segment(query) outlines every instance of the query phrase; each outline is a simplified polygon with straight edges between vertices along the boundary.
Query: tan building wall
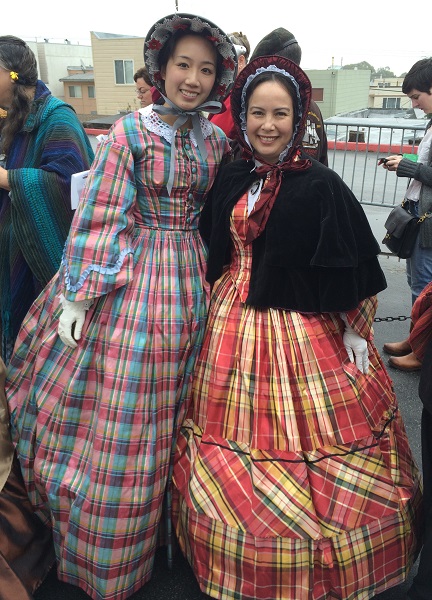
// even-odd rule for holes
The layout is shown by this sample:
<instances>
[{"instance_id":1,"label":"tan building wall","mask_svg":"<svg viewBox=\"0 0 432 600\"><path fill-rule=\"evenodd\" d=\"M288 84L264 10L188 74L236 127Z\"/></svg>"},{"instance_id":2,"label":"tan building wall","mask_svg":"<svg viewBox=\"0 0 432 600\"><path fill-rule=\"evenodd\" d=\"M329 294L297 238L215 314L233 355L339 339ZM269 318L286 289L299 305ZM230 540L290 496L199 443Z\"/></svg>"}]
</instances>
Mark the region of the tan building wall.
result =
<instances>
[{"instance_id":1,"label":"tan building wall","mask_svg":"<svg viewBox=\"0 0 432 600\"><path fill-rule=\"evenodd\" d=\"M135 82L120 84L116 83L114 60L132 61L132 74L144 65L143 53L144 37L128 36L90 32L93 57L93 62L95 79L97 111L99 115L112 115L141 108L135 93Z\"/></svg>"},{"instance_id":2,"label":"tan building wall","mask_svg":"<svg viewBox=\"0 0 432 600\"><path fill-rule=\"evenodd\" d=\"M69 76L68 80L63 82L64 88L64 100L72 106L78 115L88 116L97 114L97 105L95 97L90 97L91 95L89 88L92 88L95 95L95 90L94 75L86 81L79 81L84 71L80 70L68 69ZM70 86L81 89L81 97L70 97ZM78 76L75 81L73 77L74 74Z\"/></svg>"},{"instance_id":3,"label":"tan building wall","mask_svg":"<svg viewBox=\"0 0 432 600\"><path fill-rule=\"evenodd\" d=\"M411 102L407 96L402 91L403 78L378 78L371 81L368 108L392 108L409 109L411 106Z\"/></svg>"},{"instance_id":4,"label":"tan building wall","mask_svg":"<svg viewBox=\"0 0 432 600\"><path fill-rule=\"evenodd\" d=\"M367 108L368 102L370 79L370 71L366 70L357 70L329 69L327 70L306 70L307 74L311 81L314 91L314 96L321 111L324 119L339 114ZM317 95L321 96L323 100L316 100Z\"/></svg>"}]
</instances>

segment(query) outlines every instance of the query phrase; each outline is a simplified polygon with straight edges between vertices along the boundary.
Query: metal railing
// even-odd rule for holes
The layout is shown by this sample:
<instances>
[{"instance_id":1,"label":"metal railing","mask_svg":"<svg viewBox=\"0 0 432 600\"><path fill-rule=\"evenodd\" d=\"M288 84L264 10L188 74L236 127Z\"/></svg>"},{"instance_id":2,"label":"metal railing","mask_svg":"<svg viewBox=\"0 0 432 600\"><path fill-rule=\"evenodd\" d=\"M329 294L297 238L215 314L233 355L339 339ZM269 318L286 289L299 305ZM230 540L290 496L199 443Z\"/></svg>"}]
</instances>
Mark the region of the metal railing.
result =
<instances>
[{"instance_id":1,"label":"metal railing","mask_svg":"<svg viewBox=\"0 0 432 600\"><path fill-rule=\"evenodd\" d=\"M375 119L342 117L342 118L333 117L325 121L329 149L328 154L329 167L336 171L350 188L361 203L366 204L391 207L401 202L408 183L408 178L398 178L394 172L389 172L378 165L378 159L392 154L416 155L418 144L424 133L426 124L424 120L415 121L401 118Z\"/></svg>"}]
</instances>

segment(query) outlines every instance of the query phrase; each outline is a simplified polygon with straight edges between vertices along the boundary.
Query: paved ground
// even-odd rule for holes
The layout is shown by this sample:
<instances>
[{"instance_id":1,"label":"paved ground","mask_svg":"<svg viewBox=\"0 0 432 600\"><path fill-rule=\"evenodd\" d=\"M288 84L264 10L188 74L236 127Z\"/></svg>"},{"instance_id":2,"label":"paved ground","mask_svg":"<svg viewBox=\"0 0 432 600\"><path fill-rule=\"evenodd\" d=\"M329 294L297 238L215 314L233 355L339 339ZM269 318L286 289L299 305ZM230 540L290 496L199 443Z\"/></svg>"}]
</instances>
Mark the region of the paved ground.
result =
<instances>
[{"instance_id":1,"label":"paved ground","mask_svg":"<svg viewBox=\"0 0 432 600\"><path fill-rule=\"evenodd\" d=\"M157 555L153 579L129 600L203 600L208 597L202 594L188 565L181 555L177 554L173 570L169 572L165 565L165 556L163 550ZM380 260L387 278L388 288L379 295L379 306L377 316L380 318L387 317L410 316L410 296L405 277L405 261L400 261L394 257L381 257ZM389 372L393 380L414 454L420 465L420 402L417 394L419 373L403 373L389 369ZM58 582L53 571L34 596L36 600L88 600L88 596L76 587ZM385 341L396 341L404 339L409 329L409 320L401 321L379 322L375 323L375 337L376 345L380 349ZM405 585L399 586L377 596L374 600L404 600L410 580ZM373 229L380 232L384 215L367 210ZM415 572L414 566L411 578Z\"/></svg>"}]
</instances>

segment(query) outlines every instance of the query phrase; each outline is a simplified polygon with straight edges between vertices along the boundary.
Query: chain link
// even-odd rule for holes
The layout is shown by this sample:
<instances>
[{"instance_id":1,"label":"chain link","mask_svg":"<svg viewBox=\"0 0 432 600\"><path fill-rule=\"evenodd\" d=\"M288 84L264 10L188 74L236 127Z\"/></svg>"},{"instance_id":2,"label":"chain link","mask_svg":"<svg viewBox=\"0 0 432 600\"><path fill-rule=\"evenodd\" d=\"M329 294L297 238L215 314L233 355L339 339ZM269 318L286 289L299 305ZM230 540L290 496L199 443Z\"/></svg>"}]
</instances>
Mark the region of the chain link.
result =
<instances>
[{"instance_id":1,"label":"chain link","mask_svg":"<svg viewBox=\"0 0 432 600\"><path fill-rule=\"evenodd\" d=\"M381 317L383 318L378 317L374 318L374 322L387 322L400 321L404 321L412 318L409 316L404 316L392 317L388 316L390 317Z\"/></svg>"}]
</instances>

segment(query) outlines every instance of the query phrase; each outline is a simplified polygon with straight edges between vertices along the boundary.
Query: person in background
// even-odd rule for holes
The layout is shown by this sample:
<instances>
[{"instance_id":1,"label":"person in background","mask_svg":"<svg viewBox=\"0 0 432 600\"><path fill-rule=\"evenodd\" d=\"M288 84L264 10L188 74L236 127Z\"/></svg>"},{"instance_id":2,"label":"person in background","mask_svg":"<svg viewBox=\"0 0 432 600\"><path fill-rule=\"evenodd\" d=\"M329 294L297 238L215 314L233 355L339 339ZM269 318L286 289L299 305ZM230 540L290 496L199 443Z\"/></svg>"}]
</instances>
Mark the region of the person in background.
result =
<instances>
[{"instance_id":1,"label":"person in background","mask_svg":"<svg viewBox=\"0 0 432 600\"><path fill-rule=\"evenodd\" d=\"M337 173L313 159L301 148L312 90L310 82L298 65L280 56L264 56L251 61L237 78L230 99L238 139L243 141L244 158L222 166L201 215L200 230L209 247L207 278L213 289L203 346L195 368L190 406L178 438L173 471L173 515L180 544L191 565L203 593L225 600L369 598L406 579L420 546L421 480L409 446L392 384L372 339L378 293L387 286L378 259L380 249L359 202Z\"/></svg>"},{"instance_id":2,"label":"person in background","mask_svg":"<svg viewBox=\"0 0 432 600\"><path fill-rule=\"evenodd\" d=\"M430 600L432 596L431 566L432 562L432 281L422 291L414 303L411 314L413 326L409 338L409 344L414 354L419 360L421 364L420 377L418 391L420 399L423 405L421 423L421 438L424 504L424 528L423 545L417 571L407 595L407 600Z\"/></svg>"},{"instance_id":3,"label":"person in background","mask_svg":"<svg viewBox=\"0 0 432 600\"><path fill-rule=\"evenodd\" d=\"M221 112L210 116L209 117L213 124L219 126L231 140L233 140L234 134L234 124L231 112L231 103L230 94L228 94L223 103L223 108ZM241 32L234 32L228 35L236 50L238 63L237 75L244 69L244 68L248 62L250 51L250 44L246 35ZM234 151L235 153L235 145L233 145Z\"/></svg>"},{"instance_id":4,"label":"person in background","mask_svg":"<svg viewBox=\"0 0 432 600\"><path fill-rule=\"evenodd\" d=\"M53 96L44 83L38 79L36 56L21 38L10 35L0 36L0 355L7 365L21 323L34 299L58 270L66 238L68 234L73 214L71 207L70 191L72 174L88 169L93 159L93 151L83 127L71 106Z\"/></svg>"},{"instance_id":5,"label":"person in background","mask_svg":"<svg viewBox=\"0 0 432 600\"><path fill-rule=\"evenodd\" d=\"M151 81L146 67L144 66L137 70L134 76L134 80L136 84L136 94L140 101L141 107L143 108L147 106L153 102L152 95L152 90L153 86Z\"/></svg>"},{"instance_id":6,"label":"person in background","mask_svg":"<svg viewBox=\"0 0 432 600\"><path fill-rule=\"evenodd\" d=\"M272 31L262 38L255 48L251 56L251 60L261 56L270 55L278 55L287 58L300 65L302 53L300 46L292 33L281 27ZM322 115L318 106L315 101L311 99L302 146L309 155L328 167L327 144L327 138Z\"/></svg>"},{"instance_id":7,"label":"person in background","mask_svg":"<svg viewBox=\"0 0 432 600\"><path fill-rule=\"evenodd\" d=\"M398 177L404 177L410 179L405 195L405 199L408 203L408 210L414 216L419 217L423 215L428 215L420 225L418 238L412 256L406 259L406 271L413 304L426 285L432 280L432 58L425 58L416 62L405 76L402 86L402 90L411 100L413 108L420 108L429 118L424 136L419 144L416 163L400 155L390 155L382 166L389 171L395 172ZM404 371L417 371L421 369L421 360L413 353L408 337L402 341L398 342L384 343L383 350L389 355L389 365L396 369Z\"/></svg>"},{"instance_id":8,"label":"person in background","mask_svg":"<svg viewBox=\"0 0 432 600\"><path fill-rule=\"evenodd\" d=\"M16 36L4 35L0 37L0 597L4 600L27 600L41 582L55 561L51 530L35 515L26 491L10 437L9 416L3 389L6 369L20 325L33 300L58 270L64 245L72 219L70 192L71 175L88 168L93 158L93 151L83 128L72 107L53 96L43 82L38 79L36 57L26 42Z\"/></svg>"},{"instance_id":9,"label":"person in background","mask_svg":"<svg viewBox=\"0 0 432 600\"><path fill-rule=\"evenodd\" d=\"M199 16L177 13L158 20L146 34L143 57L152 82L160 92L163 104L152 104L118 119L98 148L67 241L61 268L32 306L23 323L8 369L6 395L10 409L12 434L30 501L43 523L53 528L59 580L81 587L93 599L125 600L151 578L165 498L169 536L169 486L172 452L181 419L189 398L192 372L202 341L207 314L209 287L205 280L206 249L198 229L201 210L221 163L231 153L227 136L204 117L203 113L218 111L236 76L236 52L228 37L218 26Z\"/></svg>"}]
</instances>

